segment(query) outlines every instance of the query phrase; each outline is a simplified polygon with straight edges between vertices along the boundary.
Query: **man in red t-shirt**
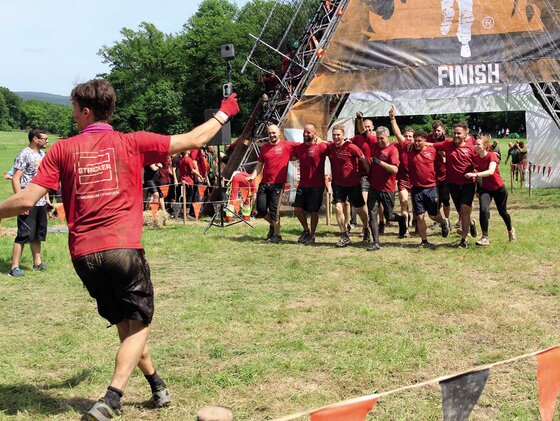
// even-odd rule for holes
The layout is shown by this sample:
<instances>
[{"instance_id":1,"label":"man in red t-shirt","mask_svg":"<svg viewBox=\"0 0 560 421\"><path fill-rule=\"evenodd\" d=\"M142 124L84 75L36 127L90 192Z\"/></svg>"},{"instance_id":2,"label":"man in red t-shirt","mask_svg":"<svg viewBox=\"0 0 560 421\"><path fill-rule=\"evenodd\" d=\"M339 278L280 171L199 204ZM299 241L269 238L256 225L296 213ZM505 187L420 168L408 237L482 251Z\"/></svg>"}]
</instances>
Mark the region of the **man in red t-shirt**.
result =
<instances>
[{"instance_id":1,"label":"man in red t-shirt","mask_svg":"<svg viewBox=\"0 0 560 421\"><path fill-rule=\"evenodd\" d=\"M293 150L298 144L294 142L289 142L280 138L280 129L275 125L269 125L268 130L269 142L261 147L257 164L253 172L247 179L249 181L253 180L262 172L262 178L258 188L256 208L258 217L265 219L270 225L267 237L267 241L273 243L282 243L282 238L280 235L280 218L278 207L287 177L289 161Z\"/></svg>"},{"instance_id":2,"label":"man in red t-shirt","mask_svg":"<svg viewBox=\"0 0 560 421\"><path fill-rule=\"evenodd\" d=\"M195 217L194 208L192 204L197 201L197 188L195 184L202 183L202 176L199 172L197 162L192 158L191 151L186 151L178 164L178 168L180 179L184 184L184 191L181 193L185 195L186 204L189 209L188 215L193 218Z\"/></svg>"},{"instance_id":3,"label":"man in red t-shirt","mask_svg":"<svg viewBox=\"0 0 560 421\"><path fill-rule=\"evenodd\" d=\"M348 233L344 211L344 205L347 200L355 207L364 227L367 227L367 214L365 206L365 202L362 195L360 181L360 166L367 172L369 172L369 164L360 148L344 139L344 127L341 125L334 125L332 132L333 142L329 143L327 153L331 163L333 199L333 203L335 204L337 221L341 234L340 240L336 243L337 247L344 247L351 243Z\"/></svg>"},{"instance_id":4,"label":"man in red t-shirt","mask_svg":"<svg viewBox=\"0 0 560 421\"><path fill-rule=\"evenodd\" d=\"M369 222L372 235L372 242L368 248L369 251L375 251L381 248L379 240L379 231L377 217L378 207L381 203L383 207L384 216L386 221L397 221L399 225L399 238L403 238L407 231L407 218L393 212L395 196L396 182L396 176L400 162L399 157L399 153L395 144L390 142L389 137L389 129L383 126L379 126L376 130L376 138L369 137L372 156L372 162L369 173L369 177L370 187L368 195L368 202Z\"/></svg>"},{"instance_id":5,"label":"man in red t-shirt","mask_svg":"<svg viewBox=\"0 0 560 421\"><path fill-rule=\"evenodd\" d=\"M445 152L439 151L434 165L435 165L436 176L438 191L438 207L443 217L449 219L450 215L450 197L446 179L446 165ZM448 140L451 141L452 139L446 137L446 128L444 124L441 120L434 120L432 123L432 133L428 134L426 141L430 143L440 142Z\"/></svg>"},{"instance_id":6,"label":"man in red t-shirt","mask_svg":"<svg viewBox=\"0 0 560 421\"><path fill-rule=\"evenodd\" d=\"M315 235L319 217L319 211L322 205L325 185L325 175L324 166L327 153L327 143L320 141L316 133L316 126L311 123L304 126L303 138L304 142L296 147L293 152L293 156L300 161L300 179L293 205L295 214L303 227L303 231L298 239L298 243L307 244L315 243ZM309 227L307 220L306 212L311 214Z\"/></svg>"},{"instance_id":7,"label":"man in red t-shirt","mask_svg":"<svg viewBox=\"0 0 560 421\"><path fill-rule=\"evenodd\" d=\"M201 147L214 136L225 122L239 111L235 94L222 101L221 107L214 117L191 132L179 135L165 136L144 132L126 134L114 131L108 123L115 108L116 96L110 83L106 80L96 79L76 86L72 92L73 116L81 133L76 136L56 142L46 155L36 176L26 188L0 203L0 218L17 215L26 211L51 189L57 189L60 183L69 232L69 248L74 267L91 296L96 299L99 313L112 324L116 324L121 344L117 353L113 377L104 397L93 406L84 417L89 420L103 420L120 417L123 389L136 366L141 369L150 385L155 407L170 404L170 397L164 382L156 373L147 347L149 328L153 314L153 288L150 278L150 272L141 243L142 225L142 167L166 160L167 156L183 150Z\"/></svg>"},{"instance_id":8,"label":"man in red t-shirt","mask_svg":"<svg viewBox=\"0 0 560 421\"><path fill-rule=\"evenodd\" d=\"M476 153L473 144L467 141L468 135L468 127L465 122L455 123L454 130L454 137L452 141L447 141L438 142L433 144L437 151L445 151L446 161L446 175L449 192L454 203L456 209L459 213L462 227L461 233L462 237L458 247L464 248L468 247L466 238L469 232L473 237L477 237L476 225L471 218L472 204L475 193L475 184L474 179L468 179L463 176L474 169L473 160Z\"/></svg>"}]
</instances>

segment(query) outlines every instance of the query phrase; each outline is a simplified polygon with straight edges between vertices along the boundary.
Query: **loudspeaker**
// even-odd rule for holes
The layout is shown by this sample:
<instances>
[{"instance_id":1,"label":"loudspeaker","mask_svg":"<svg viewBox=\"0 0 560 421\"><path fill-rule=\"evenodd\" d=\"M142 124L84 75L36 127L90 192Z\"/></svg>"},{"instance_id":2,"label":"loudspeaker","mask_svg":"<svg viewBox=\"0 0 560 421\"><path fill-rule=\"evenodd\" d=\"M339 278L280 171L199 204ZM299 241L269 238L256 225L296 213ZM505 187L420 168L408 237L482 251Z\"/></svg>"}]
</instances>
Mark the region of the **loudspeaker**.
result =
<instances>
[{"instance_id":1,"label":"loudspeaker","mask_svg":"<svg viewBox=\"0 0 560 421\"><path fill-rule=\"evenodd\" d=\"M229 120L212 139L207 145L229 145L231 142L231 126ZM206 121L212 118L214 114L219 110L217 109L208 109L204 111L204 117Z\"/></svg>"}]
</instances>

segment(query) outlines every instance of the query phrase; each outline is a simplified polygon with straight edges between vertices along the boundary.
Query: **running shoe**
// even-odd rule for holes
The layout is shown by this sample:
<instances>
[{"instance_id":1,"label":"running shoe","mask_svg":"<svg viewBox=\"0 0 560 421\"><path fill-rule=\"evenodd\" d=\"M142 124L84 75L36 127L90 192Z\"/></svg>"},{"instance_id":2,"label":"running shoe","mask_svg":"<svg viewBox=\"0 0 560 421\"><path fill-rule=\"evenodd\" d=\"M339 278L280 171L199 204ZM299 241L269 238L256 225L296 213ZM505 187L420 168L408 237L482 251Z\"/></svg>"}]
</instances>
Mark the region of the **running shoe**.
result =
<instances>
[{"instance_id":1,"label":"running shoe","mask_svg":"<svg viewBox=\"0 0 560 421\"><path fill-rule=\"evenodd\" d=\"M429 243L426 239L426 241L422 241L418 247L417 247L419 250L424 249L433 249L435 248L433 244Z\"/></svg>"},{"instance_id":2,"label":"running shoe","mask_svg":"<svg viewBox=\"0 0 560 421\"><path fill-rule=\"evenodd\" d=\"M378 243L371 243L369 247L368 246L367 251L375 251L380 250L381 246L380 243L376 242Z\"/></svg>"},{"instance_id":3,"label":"running shoe","mask_svg":"<svg viewBox=\"0 0 560 421\"><path fill-rule=\"evenodd\" d=\"M516 238L516 233L515 228L512 227L511 231L508 231L508 233L509 241L511 242L515 241L517 237Z\"/></svg>"},{"instance_id":4,"label":"running shoe","mask_svg":"<svg viewBox=\"0 0 560 421\"><path fill-rule=\"evenodd\" d=\"M306 243L304 244L314 244L316 240L316 239L315 235L309 234L309 235L306 240Z\"/></svg>"},{"instance_id":5,"label":"running shoe","mask_svg":"<svg viewBox=\"0 0 560 421\"><path fill-rule=\"evenodd\" d=\"M18 267L16 267L9 270L8 275L14 277L20 277L24 276L24 272Z\"/></svg>"},{"instance_id":6,"label":"running shoe","mask_svg":"<svg viewBox=\"0 0 560 421\"><path fill-rule=\"evenodd\" d=\"M267 242L275 244L279 244L282 242L282 238L281 235L273 234L267 241Z\"/></svg>"},{"instance_id":7,"label":"running shoe","mask_svg":"<svg viewBox=\"0 0 560 421\"><path fill-rule=\"evenodd\" d=\"M38 265L33 265L33 269L39 271L45 271L47 269L48 265L45 263L41 263Z\"/></svg>"},{"instance_id":8,"label":"running shoe","mask_svg":"<svg viewBox=\"0 0 560 421\"><path fill-rule=\"evenodd\" d=\"M407 225L406 217L402 216L399 216L398 219L399 231L398 238L402 238L401 239L406 237L408 232Z\"/></svg>"},{"instance_id":9,"label":"running shoe","mask_svg":"<svg viewBox=\"0 0 560 421\"><path fill-rule=\"evenodd\" d=\"M470 234L473 238L476 237L477 237L478 233L476 225L476 222L473 220L472 219L470 226Z\"/></svg>"},{"instance_id":10,"label":"running shoe","mask_svg":"<svg viewBox=\"0 0 560 421\"><path fill-rule=\"evenodd\" d=\"M468 244L466 239L461 239L460 244L459 242L458 248L466 248L464 249L468 248Z\"/></svg>"},{"instance_id":11,"label":"running shoe","mask_svg":"<svg viewBox=\"0 0 560 421\"><path fill-rule=\"evenodd\" d=\"M101 398L99 401L95 403L93 407L82 417L82 420L89 421L99 421L118 420L122 420L121 411L118 409L113 408L109 405Z\"/></svg>"},{"instance_id":12,"label":"running shoe","mask_svg":"<svg viewBox=\"0 0 560 421\"><path fill-rule=\"evenodd\" d=\"M300 235L298 239L298 243L304 244L307 243L307 240L310 235L310 231L308 230L304 230L301 235Z\"/></svg>"},{"instance_id":13,"label":"running shoe","mask_svg":"<svg viewBox=\"0 0 560 421\"><path fill-rule=\"evenodd\" d=\"M160 408L171 405L171 398L169 392L167 388L163 388L165 389L155 391L152 395L153 403L154 401L154 405L156 408Z\"/></svg>"},{"instance_id":14,"label":"running shoe","mask_svg":"<svg viewBox=\"0 0 560 421\"><path fill-rule=\"evenodd\" d=\"M337 247L345 247L351 243L351 241L349 237L344 235L342 236L341 236L339 240L336 244Z\"/></svg>"},{"instance_id":15,"label":"running shoe","mask_svg":"<svg viewBox=\"0 0 560 421\"><path fill-rule=\"evenodd\" d=\"M368 228L363 228L363 233L362 231L363 237L363 242L366 243L370 242L371 240L371 236L370 232Z\"/></svg>"},{"instance_id":16,"label":"running shoe","mask_svg":"<svg viewBox=\"0 0 560 421\"><path fill-rule=\"evenodd\" d=\"M448 236L450 232L450 222L448 218L446 218L445 217L444 222L441 227L442 237L444 238L448 237Z\"/></svg>"},{"instance_id":17,"label":"running shoe","mask_svg":"<svg viewBox=\"0 0 560 421\"><path fill-rule=\"evenodd\" d=\"M482 236L475 244L478 246L489 246L490 244L490 242L487 236Z\"/></svg>"}]
</instances>

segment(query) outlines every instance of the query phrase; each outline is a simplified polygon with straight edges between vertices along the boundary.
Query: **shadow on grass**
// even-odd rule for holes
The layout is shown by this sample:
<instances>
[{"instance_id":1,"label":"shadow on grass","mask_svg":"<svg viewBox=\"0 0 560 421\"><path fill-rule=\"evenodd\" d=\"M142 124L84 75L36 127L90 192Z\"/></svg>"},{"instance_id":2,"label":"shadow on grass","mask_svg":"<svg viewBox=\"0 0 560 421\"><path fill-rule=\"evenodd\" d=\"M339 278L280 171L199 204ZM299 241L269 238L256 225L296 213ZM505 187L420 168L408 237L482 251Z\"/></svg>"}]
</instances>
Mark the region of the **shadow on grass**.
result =
<instances>
[{"instance_id":1,"label":"shadow on grass","mask_svg":"<svg viewBox=\"0 0 560 421\"><path fill-rule=\"evenodd\" d=\"M89 377L90 370L84 370L72 377L55 383L47 384L43 387L39 387L35 385L25 384L0 385L0 412L9 415L16 415L23 412L30 414L38 414L45 416L60 414L65 413L72 409L80 413L86 412L96 402L90 399L76 397L70 398L62 398L53 396L52 391L56 389L72 389L84 380Z\"/></svg>"}]
</instances>

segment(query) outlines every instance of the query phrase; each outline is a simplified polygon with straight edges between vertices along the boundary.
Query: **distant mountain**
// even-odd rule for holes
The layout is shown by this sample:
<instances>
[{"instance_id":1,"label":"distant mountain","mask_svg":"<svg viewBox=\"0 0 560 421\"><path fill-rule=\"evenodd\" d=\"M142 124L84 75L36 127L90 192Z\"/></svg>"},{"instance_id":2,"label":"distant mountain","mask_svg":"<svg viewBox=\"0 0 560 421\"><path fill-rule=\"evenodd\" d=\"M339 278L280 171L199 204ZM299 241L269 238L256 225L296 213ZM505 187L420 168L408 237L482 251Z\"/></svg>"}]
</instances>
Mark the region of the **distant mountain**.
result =
<instances>
[{"instance_id":1,"label":"distant mountain","mask_svg":"<svg viewBox=\"0 0 560 421\"><path fill-rule=\"evenodd\" d=\"M24 100L29 100L33 99L44 102L58 104L68 105L72 105L72 104L68 97L60 95L51 94L42 92L13 92Z\"/></svg>"}]
</instances>

